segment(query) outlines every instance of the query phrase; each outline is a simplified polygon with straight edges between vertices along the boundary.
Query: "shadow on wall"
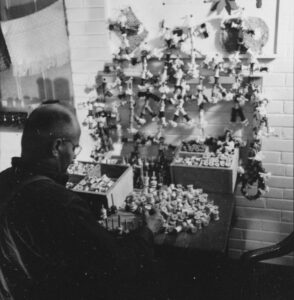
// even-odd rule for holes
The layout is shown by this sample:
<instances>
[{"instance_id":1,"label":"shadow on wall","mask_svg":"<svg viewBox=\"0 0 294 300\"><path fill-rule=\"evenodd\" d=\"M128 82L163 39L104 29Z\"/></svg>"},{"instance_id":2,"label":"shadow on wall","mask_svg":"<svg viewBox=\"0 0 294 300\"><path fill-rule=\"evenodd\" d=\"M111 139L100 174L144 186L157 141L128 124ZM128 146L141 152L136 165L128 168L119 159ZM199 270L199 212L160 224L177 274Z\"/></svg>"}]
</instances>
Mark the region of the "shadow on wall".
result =
<instances>
[{"instance_id":1,"label":"shadow on wall","mask_svg":"<svg viewBox=\"0 0 294 300\"><path fill-rule=\"evenodd\" d=\"M65 78L57 78L53 80L46 78L45 80L42 78L38 78L37 81L39 99L52 99L67 100L67 101L71 99L70 92L69 81Z\"/></svg>"}]
</instances>

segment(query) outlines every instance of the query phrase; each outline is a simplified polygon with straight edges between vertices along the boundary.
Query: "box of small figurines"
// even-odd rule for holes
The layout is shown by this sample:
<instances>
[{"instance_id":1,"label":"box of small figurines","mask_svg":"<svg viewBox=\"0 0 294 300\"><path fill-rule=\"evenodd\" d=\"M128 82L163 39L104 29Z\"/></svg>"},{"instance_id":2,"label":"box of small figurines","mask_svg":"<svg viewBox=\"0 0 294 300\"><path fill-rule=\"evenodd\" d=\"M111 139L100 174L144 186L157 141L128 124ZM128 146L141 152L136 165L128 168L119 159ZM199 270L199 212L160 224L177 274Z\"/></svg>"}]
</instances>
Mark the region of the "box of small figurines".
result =
<instances>
[{"instance_id":1,"label":"box of small figurines","mask_svg":"<svg viewBox=\"0 0 294 300\"><path fill-rule=\"evenodd\" d=\"M234 192L237 176L237 172L239 156L239 148L235 148L229 153L217 153L204 151L198 152L184 152L180 151L174 159L170 166L171 178L173 183L185 185L193 184L195 186L201 186L205 191L212 192L232 193Z\"/></svg>"},{"instance_id":2,"label":"box of small figurines","mask_svg":"<svg viewBox=\"0 0 294 300\"><path fill-rule=\"evenodd\" d=\"M133 191L133 168L127 165L109 164L89 162L76 162L68 168L69 176L69 180L67 184L67 187L78 194L83 198L86 199L94 213L99 214L101 207L109 208L112 206L121 207L124 203L126 196Z\"/></svg>"}]
</instances>

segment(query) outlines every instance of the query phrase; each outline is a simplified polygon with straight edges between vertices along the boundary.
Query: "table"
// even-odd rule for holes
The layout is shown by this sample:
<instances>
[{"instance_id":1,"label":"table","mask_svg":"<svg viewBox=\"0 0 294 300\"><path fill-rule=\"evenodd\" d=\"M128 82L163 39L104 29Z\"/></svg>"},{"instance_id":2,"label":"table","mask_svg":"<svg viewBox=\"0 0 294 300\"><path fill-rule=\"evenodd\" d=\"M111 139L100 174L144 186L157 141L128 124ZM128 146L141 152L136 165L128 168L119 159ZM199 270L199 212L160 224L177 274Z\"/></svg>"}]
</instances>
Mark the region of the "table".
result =
<instances>
[{"instance_id":1,"label":"table","mask_svg":"<svg viewBox=\"0 0 294 300\"><path fill-rule=\"evenodd\" d=\"M217 221L213 221L206 227L204 227L196 233L191 233L183 232L175 234L168 234L162 233L155 235L155 244L157 247L166 246L174 248L187 249L205 252L210 252L222 254L225 254L227 247L235 203L235 198L234 194L210 193L208 197L211 201L213 199L215 204L219 206L220 219ZM117 228L118 216L123 227L124 222L132 222L134 219L134 214L127 212L119 211L119 213L108 218L108 223L109 227L113 226Z\"/></svg>"},{"instance_id":2,"label":"table","mask_svg":"<svg viewBox=\"0 0 294 300\"><path fill-rule=\"evenodd\" d=\"M215 204L219 205L220 220L211 222L210 224L194 234L183 232L176 234L166 234L162 233L155 236L155 244L160 246L162 245L166 246L170 246L180 248L186 248L203 251L216 252L224 254L226 252L234 209L235 203L235 198L234 194L209 193L209 199L213 199Z\"/></svg>"}]
</instances>

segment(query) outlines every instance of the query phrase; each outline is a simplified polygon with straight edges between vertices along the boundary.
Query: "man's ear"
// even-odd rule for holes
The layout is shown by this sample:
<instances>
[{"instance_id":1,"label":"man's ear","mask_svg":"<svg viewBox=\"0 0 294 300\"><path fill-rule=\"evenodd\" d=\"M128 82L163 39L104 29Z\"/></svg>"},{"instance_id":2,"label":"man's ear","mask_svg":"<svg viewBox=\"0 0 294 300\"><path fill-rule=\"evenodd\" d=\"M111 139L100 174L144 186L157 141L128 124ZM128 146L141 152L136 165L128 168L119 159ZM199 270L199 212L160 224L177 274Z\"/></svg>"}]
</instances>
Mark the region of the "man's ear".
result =
<instances>
[{"instance_id":1,"label":"man's ear","mask_svg":"<svg viewBox=\"0 0 294 300\"><path fill-rule=\"evenodd\" d=\"M51 147L51 152L54 157L58 157L59 155L60 147L62 143L62 139L60 138L58 138L54 140Z\"/></svg>"}]
</instances>

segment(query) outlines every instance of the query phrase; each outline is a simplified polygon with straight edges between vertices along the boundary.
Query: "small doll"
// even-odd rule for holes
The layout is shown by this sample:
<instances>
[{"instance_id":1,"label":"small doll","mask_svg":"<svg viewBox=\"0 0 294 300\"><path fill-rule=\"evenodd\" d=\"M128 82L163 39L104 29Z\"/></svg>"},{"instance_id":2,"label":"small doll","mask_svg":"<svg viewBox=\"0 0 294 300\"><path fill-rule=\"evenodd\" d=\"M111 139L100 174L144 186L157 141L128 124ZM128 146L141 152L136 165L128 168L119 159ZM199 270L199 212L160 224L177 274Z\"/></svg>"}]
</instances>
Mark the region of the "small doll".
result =
<instances>
[{"instance_id":1,"label":"small doll","mask_svg":"<svg viewBox=\"0 0 294 300\"><path fill-rule=\"evenodd\" d=\"M267 113L267 106L269 102L267 98L263 98L258 104L258 105L255 109L255 115L254 115L256 120L259 124L263 124L266 128L267 130L267 132L268 134L270 130L269 125Z\"/></svg>"},{"instance_id":2,"label":"small doll","mask_svg":"<svg viewBox=\"0 0 294 300\"><path fill-rule=\"evenodd\" d=\"M243 106L246 104L244 103L248 100L241 94L236 94L233 99L234 105L231 112L231 118L230 122L232 123L236 123L237 119L237 118L239 115L242 125L246 126L249 124L248 120L245 116L243 110Z\"/></svg>"},{"instance_id":3,"label":"small doll","mask_svg":"<svg viewBox=\"0 0 294 300\"><path fill-rule=\"evenodd\" d=\"M173 117L173 120L170 121L171 126L173 127L177 127L177 121L179 117L180 114L182 114L183 118L186 120L188 125L190 125L192 124L192 120L191 119L188 115L185 109L184 110L184 105L186 101L186 95L185 97L182 93L182 87L176 87L175 95L175 99L172 99L170 100L172 104L176 106L176 110Z\"/></svg>"},{"instance_id":4,"label":"small doll","mask_svg":"<svg viewBox=\"0 0 294 300\"><path fill-rule=\"evenodd\" d=\"M201 76L199 78L199 83L197 86L197 93L196 97L197 105L199 109L199 114L200 128L204 130L205 123L204 118L204 103L208 103L209 101L205 94L204 93L204 89L203 82L204 78L205 77Z\"/></svg>"},{"instance_id":5,"label":"small doll","mask_svg":"<svg viewBox=\"0 0 294 300\"><path fill-rule=\"evenodd\" d=\"M247 52L249 56L248 58L249 66L249 75L250 77L254 76L254 72L260 70L260 65L258 61L255 53L253 53L249 48Z\"/></svg>"},{"instance_id":6,"label":"small doll","mask_svg":"<svg viewBox=\"0 0 294 300\"><path fill-rule=\"evenodd\" d=\"M266 193L269 189L266 183L266 179L270 177L270 173L267 173L264 168L261 161L260 149L260 145L256 142L252 142L249 149L248 154L248 160L246 165L244 169L240 167L241 175L241 194L249 200L255 200L259 198ZM249 194L249 188L256 182L257 184L257 190L256 194Z\"/></svg>"},{"instance_id":7,"label":"small doll","mask_svg":"<svg viewBox=\"0 0 294 300\"><path fill-rule=\"evenodd\" d=\"M198 78L199 76L199 68L196 62L196 50L194 47L191 51L191 59L189 64L188 62L188 69L187 73L193 78Z\"/></svg>"},{"instance_id":8,"label":"small doll","mask_svg":"<svg viewBox=\"0 0 294 300\"><path fill-rule=\"evenodd\" d=\"M220 74L219 76L220 69L220 65L216 66L215 71L214 80L214 84L212 90L211 101L212 103L216 103L219 101L223 100L226 96L226 91L219 82L219 80Z\"/></svg>"},{"instance_id":9,"label":"small doll","mask_svg":"<svg viewBox=\"0 0 294 300\"><path fill-rule=\"evenodd\" d=\"M176 58L173 62L172 65L172 69L176 72L184 66L184 62L183 61L178 54Z\"/></svg>"},{"instance_id":10,"label":"small doll","mask_svg":"<svg viewBox=\"0 0 294 300\"><path fill-rule=\"evenodd\" d=\"M159 84L161 85L166 82L167 82L168 78L168 65L165 65L163 71L160 76Z\"/></svg>"},{"instance_id":11,"label":"small doll","mask_svg":"<svg viewBox=\"0 0 294 300\"><path fill-rule=\"evenodd\" d=\"M180 68L179 68L174 75L174 77L176 80L175 86L181 86L181 84L184 74L183 70Z\"/></svg>"},{"instance_id":12,"label":"small doll","mask_svg":"<svg viewBox=\"0 0 294 300\"><path fill-rule=\"evenodd\" d=\"M161 96L159 102L159 110L158 117L163 127L165 127L168 125L166 119L165 112L166 108L166 104L169 100L168 101L167 95L169 92L169 88L165 82L159 89L159 91L161 94Z\"/></svg>"},{"instance_id":13,"label":"small doll","mask_svg":"<svg viewBox=\"0 0 294 300\"><path fill-rule=\"evenodd\" d=\"M209 33L208 31L207 24L205 23L203 23L199 25L198 30L200 36L206 39L207 38L209 37Z\"/></svg>"}]
</instances>

